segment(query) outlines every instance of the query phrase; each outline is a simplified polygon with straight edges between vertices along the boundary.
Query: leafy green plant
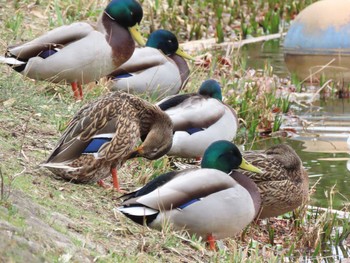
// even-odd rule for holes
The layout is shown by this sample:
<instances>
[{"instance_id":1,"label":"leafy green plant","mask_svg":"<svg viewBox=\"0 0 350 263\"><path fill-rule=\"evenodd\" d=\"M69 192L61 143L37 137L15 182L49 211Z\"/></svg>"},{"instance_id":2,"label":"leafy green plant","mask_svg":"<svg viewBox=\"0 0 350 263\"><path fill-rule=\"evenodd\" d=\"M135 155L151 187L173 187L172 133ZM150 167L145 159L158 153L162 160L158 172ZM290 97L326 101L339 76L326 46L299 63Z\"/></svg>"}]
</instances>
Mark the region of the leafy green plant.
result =
<instances>
[{"instance_id":1,"label":"leafy green plant","mask_svg":"<svg viewBox=\"0 0 350 263\"><path fill-rule=\"evenodd\" d=\"M296 92L298 92L298 93L302 91L302 82L301 82L296 74L297 73L292 73L290 77L291 81L291 82L296 88Z\"/></svg>"},{"instance_id":2,"label":"leafy green plant","mask_svg":"<svg viewBox=\"0 0 350 263\"><path fill-rule=\"evenodd\" d=\"M282 98L282 97L276 100L277 104L278 105L276 105L279 110L283 113L287 113L288 112L290 107L290 103L289 96L288 96L284 98Z\"/></svg>"},{"instance_id":3,"label":"leafy green plant","mask_svg":"<svg viewBox=\"0 0 350 263\"><path fill-rule=\"evenodd\" d=\"M262 26L265 34L271 34L278 33L279 32L280 18L280 17L279 13L273 10L270 10L266 15L264 18L263 22L262 20Z\"/></svg>"},{"instance_id":4,"label":"leafy green plant","mask_svg":"<svg viewBox=\"0 0 350 263\"><path fill-rule=\"evenodd\" d=\"M273 125L272 132L275 132L279 130L282 124L282 117L280 115L276 115L274 120Z\"/></svg>"}]
</instances>

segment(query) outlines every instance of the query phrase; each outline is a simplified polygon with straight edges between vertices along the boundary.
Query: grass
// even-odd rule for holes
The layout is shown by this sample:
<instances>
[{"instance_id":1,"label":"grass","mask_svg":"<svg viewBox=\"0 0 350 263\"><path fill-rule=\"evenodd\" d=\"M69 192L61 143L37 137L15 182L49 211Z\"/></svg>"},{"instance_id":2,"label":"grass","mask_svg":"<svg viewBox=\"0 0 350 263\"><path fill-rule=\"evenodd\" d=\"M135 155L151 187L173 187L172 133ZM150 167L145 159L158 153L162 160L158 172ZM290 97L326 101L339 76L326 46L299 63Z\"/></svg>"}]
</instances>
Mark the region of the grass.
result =
<instances>
[{"instance_id":1,"label":"grass","mask_svg":"<svg viewBox=\"0 0 350 263\"><path fill-rule=\"evenodd\" d=\"M192 40L204 38L216 37L219 43L224 41L245 38L248 36L259 36L267 33L271 34L280 32L303 8L315 1L278 1L274 0L266 1L260 1L224 0L220 1L208 0L201 1L191 0L173 1L175 0L162 1L141 1L146 7L145 20L151 22L150 28L153 29L161 27L176 32L179 37L183 40ZM150 9L147 9L147 3L150 3ZM209 20L207 18L209 13Z\"/></svg>"},{"instance_id":2,"label":"grass","mask_svg":"<svg viewBox=\"0 0 350 263\"><path fill-rule=\"evenodd\" d=\"M117 193L105 190L95 185L77 185L54 179L47 170L39 168L38 164L44 160L54 146L69 119L84 103L74 101L69 87L65 85L31 81L14 72L4 64L0 68L0 218L22 230L13 233L13 245L6 248L6 254L0 254L6 261L21 262L25 257L24 251L31 251L35 259L44 259L49 262L71 261L83 261L79 254L91 261L104 262L137 262L172 261L267 262L298 261L306 257L316 261L320 260L328 248L339 246L347 240L350 229L348 218L342 219L327 211L312 213L304 207L297 211L261 224L252 224L237 238L222 240L219 252L207 251L203 242L185 233L175 232L169 227L160 232L137 226L112 210L119 202ZM199 1L189 0L169 1L143 1L145 12L142 29L146 33L160 27L172 30L183 40L217 37L219 42L234 38L274 32L282 27L278 21L288 21L310 1L299 2L291 1L279 5L280 1ZM284 113L289 111L288 97L275 97L276 90L282 86L273 74L273 68L268 65L264 69L253 74L245 67L245 61L241 59L237 50L222 57L220 53L207 56L208 67L191 65L194 73L185 91L195 91L203 79L213 77L222 82L226 102L234 107L243 121L238 142L251 142L259 139L259 133L278 131ZM7 45L30 39L45 30L74 21L83 20L94 21L107 1L80 0L76 1L41 0L34 3L23 0L14 2L10 5L1 5L0 12L2 16L0 49L3 54ZM172 169L170 158L165 157L152 162L138 158L129 162L120 170L123 187L129 190L141 185L158 175ZM93 84L84 87L86 103L107 92L103 83ZM68 254L59 246L59 242L47 241L47 232L68 242ZM42 225L43 231L32 231L37 229L24 208L31 210L30 214ZM23 237L34 242L41 249L36 249L18 240ZM208 11L211 19L202 19ZM30 203L20 203L28 199ZM25 199L20 193L25 192Z\"/></svg>"}]
</instances>

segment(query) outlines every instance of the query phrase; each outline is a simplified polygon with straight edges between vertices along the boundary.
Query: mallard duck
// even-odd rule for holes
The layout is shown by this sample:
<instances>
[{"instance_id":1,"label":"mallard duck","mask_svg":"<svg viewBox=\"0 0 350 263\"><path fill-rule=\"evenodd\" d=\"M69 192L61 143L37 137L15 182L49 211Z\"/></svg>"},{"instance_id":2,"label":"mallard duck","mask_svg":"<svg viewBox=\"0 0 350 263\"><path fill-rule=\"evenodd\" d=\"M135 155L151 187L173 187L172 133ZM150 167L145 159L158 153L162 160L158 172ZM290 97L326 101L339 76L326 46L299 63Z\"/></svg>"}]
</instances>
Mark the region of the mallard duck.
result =
<instances>
[{"instance_id":1,"label":"mallard duck","mask_svg":"<svg viewBox=\"0 0 350 263\"><path fill-rule=\"evenodd\" d=\"M149 103L133 95L122 92L113 92L81 108L75 115L70 122L55 148L46 161L42 165L50 170L56 175L72 182L83 183L96 182L105 178L112 172L114 187L119 190L119 185L117 179L116 171L127 159L139 156L149 159L156 159L167 153L171 146L172 142L172 123L169 117L156 106ZM138 148L136 146L140 137L144 141Z\"/></svg>"},{"instance_id":2,"label":"mallard duck","mask_svg":"<svg viewBox=\"0 0 350 263\"><path fill-rule=\"evenodd\" d=\"M176 36L169 31L160 29L151 33L146 43L146 47L136 48L131 58L110 75L111 80L110 87L113 90L122 90L138 94L145 94L154 95L160 98L169 95L177 94L187 81L189 74L189 68L184 58L189 59L194 59L180 49Z\"/></svg>"},{"instance_id":3,"label":"mallard duck","mask_svg":"<svg viewBox=\"0 0 350 263\"><path fill-rule=\"evenodd\" d=\"M101 25L98 29L87 23L79 22L57 28L29 42L19 45L7 48L6 58L2 58L1 61L6 63L22 74L30 78L40 80L48 80L54 82L64 81L71 83L75 98L82 99L82 91L81 84L87 83L98 80L112 72L130 58L133 53L135 46L133 36L139 44L144 44L143 39L136 28L143 16L143 11L139 3L134 0L113 0L108 4L103 13L100 20Z\"/></svg>"},{"instance_id":4,"label":"mallard duck","mask_svg":"<svg viewBox=\"0 0 350 263\"><path fill-rule=\"evenodd\" d=\"M199 89L198 93L182 94L168 97L156 104L169 115L173 122L175 131L173 139L173 145L168 154L180 157L191 158L200 158L208 146L213 142L219 140L225 140L232 141L236 136L238 125L238 121L236 113L231 107L222 102L222 98L221 87L219 83L212 78L203 82Z\"/></svg>"},{"instance_id":5,"label":"mallard duck","mask_svg":"<svg viewBox=\"0 0 350 263\"><path fill-rule=\"evenodd\" d=\"M258 218L265 218L277 216L293 210L299 206L308 199L308 192L309 184L307 172L303 167L301 160L295 151L289 146L285 144L279 144L272 147L263 152L259 151L248 151L243 153L244 158L255 166L261 169L264 172L260 174L243 171L239 171L243 174L250 177L258 186L262 200L262 210Z\"/></svg>"},{"instance_id":6,"label":"mallard duck","mask_svg":"<svg viewBox=\"0 0 350 263\"><path fill-rule=\"evenodd\" d=\"M234 236L252 221L259 212L261 200L257 186L252 180L240 173L234 171L228 175L231 170L239 167L256 172L262 172L245 161L237 147L230 142L222 140L212 143L205 152L201 164L201 168L187 169L179 171L174 171L163 174L148 183L141 189L121 197L124 200L118 210L138 224L145 224L152 228L161 229L168 222L172 224L175 229L185 229L191 234L195 234L208 240L211 248L215 247L213 240Z\"/></svg>"}]
</instances>

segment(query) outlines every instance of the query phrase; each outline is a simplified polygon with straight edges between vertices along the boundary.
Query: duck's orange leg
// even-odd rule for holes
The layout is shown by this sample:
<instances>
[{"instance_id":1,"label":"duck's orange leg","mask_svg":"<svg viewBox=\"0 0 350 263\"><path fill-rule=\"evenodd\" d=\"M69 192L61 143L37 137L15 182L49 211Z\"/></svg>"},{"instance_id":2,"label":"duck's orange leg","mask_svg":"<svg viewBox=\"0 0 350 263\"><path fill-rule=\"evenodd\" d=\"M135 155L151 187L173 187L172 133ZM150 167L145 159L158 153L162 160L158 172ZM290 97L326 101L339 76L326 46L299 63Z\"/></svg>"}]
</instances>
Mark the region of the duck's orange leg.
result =
<instances>
[{"instance_id":1,"label":"duck's orange leg","mask_svg":"<svg viewBox=\"0 0 350 263\"><path fill-rule=\"evenodd\" d=\"M82 91L81 84L79 84L76 82L72 82L71 84L73 92L74 98L77 100L81 100L82 98Z\"/></svg>"},{"instance_id":2,"label":"duck's orange leg","mask_svg":"<svg viewBox=\"0 0 350 263\"><path fill-rule=\"evenodd\" d=\"M78 86L80 98L82 101L83 97L83 93L82 86L79 82Z\"/></svg>"},{"instance_id":3,"label":"duck's orange leg","mask_svg":"<svg viewBox=\"0 0 350 263\"><path fill-rule=\"evenodd\" d=\"M209 249L215 251L216 249L215 242L215 238L211 235L213 234L209 234L207 237L207 241L209 245Z\"/></svg>"},{"instance_id":4,"label":"duck's orange leg","mask_svg":"<svg viewBox=\"0 0 350 263\"><path fill-rule=\"evenodd\" d=\"M99 180L97 183L98 185L106 189L107 189L110 187L106 185L103 180Z\"/></svg>"},{"instance_id":5,"label":"duck's orange leg","mask_svg":"<svg viewBox=\"0 0 350 263\"><path fill-rule=\"evenodd\" d=\"M113 181L113 188L117 190L118 192L123 193L123 192L120 188L117 175L117 169L115 168L111 168L111 173ZM103 180L100 180L96 183L106 189L107 189L111 188L105 184Z\"/></svg>"},{"instance_id":6,"label":"duck's orange leg","mask_svg":"<svg viewBox=\"0 0 350 263\"><path fill-rule=\"evenodd\" d=\"M120 188L117 175L117 169L115 168L111 168L111 172L113 181L113 187L119 192L120 192Z\"/></svg>"}]
</instances>

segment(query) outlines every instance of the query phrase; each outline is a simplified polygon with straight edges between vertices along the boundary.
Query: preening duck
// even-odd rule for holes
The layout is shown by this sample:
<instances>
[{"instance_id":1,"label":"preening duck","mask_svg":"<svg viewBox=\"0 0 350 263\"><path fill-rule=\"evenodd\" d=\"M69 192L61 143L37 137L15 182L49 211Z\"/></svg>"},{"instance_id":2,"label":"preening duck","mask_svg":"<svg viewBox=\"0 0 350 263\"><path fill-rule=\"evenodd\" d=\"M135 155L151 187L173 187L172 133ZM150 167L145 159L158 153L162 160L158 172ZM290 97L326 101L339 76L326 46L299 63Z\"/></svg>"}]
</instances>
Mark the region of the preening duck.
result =
<instances>
[{"instance_id":1,"label":"preening duck","mask_svg":"<svg viewBox=\"0 0 350 263\"><path fill-rule=\"evenodd\" d=\"M166 173L154 179L139 190L123 196L124 201L118 209L123 214L138 224L145 224L152 228L160 229L169 223L179 230L185 229L191 234L195 234L208 240L211 248L215 249L214 240L234 236L251 222L259 212L261 200L257 186L252 180L238 172L234 171L228 174L233 169L241 168L260 173L261 171L245 161L235 145L227 141L217 141L210 145L204 154L201 164L201 168L188 169Z\"/></svg>"},{"instance_id":2,"label":"preening duck","mask_svg":"<svg viewBox=\"0 0 350 263\"><path fill-rule=\"evenodd\" d=\"M119 190L119 186L116 173L118 168L122 166L127 159L139 156L149 159L156 159L167 153L171 146L172 142L172 123L169 117L161 110L156 106L149 103L133 95L121 92L114 92L86 105L80 109L72 119L59 141L57 145L46 161L41 165L49 169L56 175L70 181L78 183L85 183L96 182L105 178L112 173L114 187ZM141 137L143 140L142 145L136 147Z\"/></svg>"},{"instance_id":3,"label":"preening duck","mask_svg":"<svg viewBox=\"0 0 350 263\"><path fill-rule=\"evenodd\" d=\"M186 83L189 75L189 68L184 58L193 60L193 58L183 51L179 46L178 41L175 35L169 31L160 29L151 33L146 43L146 47L136 48L131 58L110 75L110 88L113 90L122 90L136 94L146 94L160 98L170 95L177 94Z\"/></svg>"},{"instance_id":4,"label":"preening duck","mask_svg":"<svg viewBox=\"0 0 350 263\"><path fill-rule=\"evenodd\" d=\"M222 102L222 98L221 87L219 83L212 78L203 82L199 89L198 93L182 94L168 97L156 104L167 113L172 120L174 125L174 130L173 145L168 154L175 156L189 158L195 158L202 157L204 152L210 144L218 140L225 140L232 141L236 136L238 125L237 115L234 109Z\"/></svg>"},{"instance_id":5,"label":"preening duck","mask_svg":"<svg viewBox=\"0 0 350 263\"><path fill-rule=\"evenodd\" d=\"M5 58L1 58L0 61L9 65L14 69L27 77L38 80L46 80L54 82L66 81L71 84L76 99L82 99L82 89L80 85L98 80L112 72L130 58L133 53L135 46L134 38L139 44L144 44L142 37L136 29L137 24L139 24L143 15L143 11L139 3L134 0L113 0L106 7L101 17L99 29L94 27L88 23L80 22L58 27L31 41L26 43L10 47L7 50Z\"/></svg>"}]
</instances>

